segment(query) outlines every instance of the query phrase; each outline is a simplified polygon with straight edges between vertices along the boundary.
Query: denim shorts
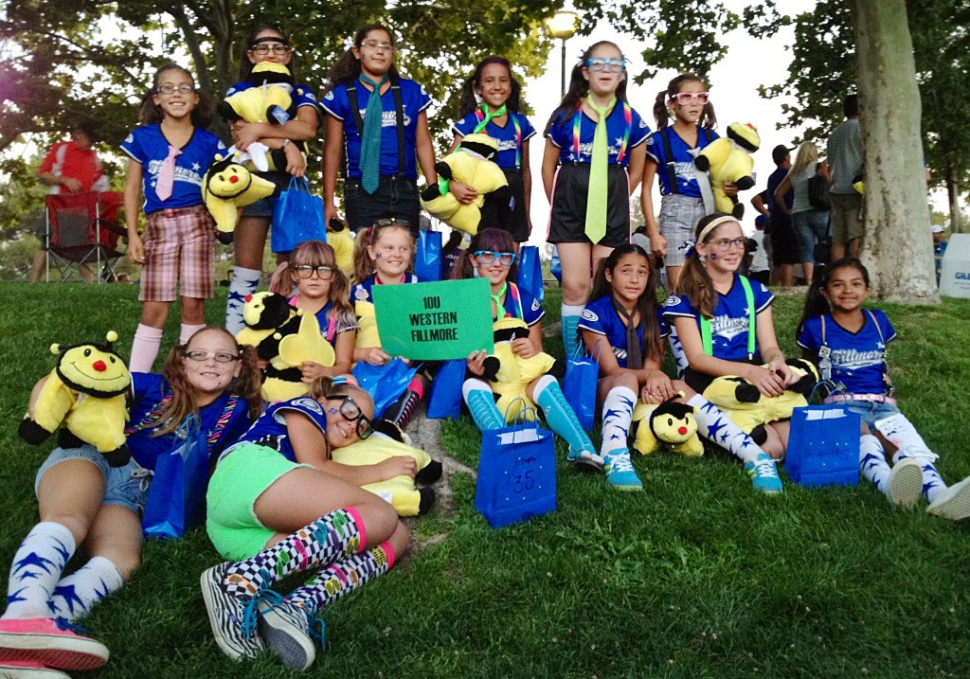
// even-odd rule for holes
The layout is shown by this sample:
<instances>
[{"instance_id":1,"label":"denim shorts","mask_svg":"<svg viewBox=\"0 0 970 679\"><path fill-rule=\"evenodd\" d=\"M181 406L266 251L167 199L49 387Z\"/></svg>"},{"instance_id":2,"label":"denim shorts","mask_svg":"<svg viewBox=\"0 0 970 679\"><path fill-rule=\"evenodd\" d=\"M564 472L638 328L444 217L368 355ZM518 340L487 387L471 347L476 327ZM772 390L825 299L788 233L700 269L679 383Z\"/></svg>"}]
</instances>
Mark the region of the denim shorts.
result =
<instances>
[{"instance_id":1,"label":"denim shorts","mask_svg":"<svg viewBox=\"0 0 970 679\"><path fill-rule=\"evenodd\" d=\"M256 172L254 174L275 184L277 190L273 195L259 200L242 208L242 216L271 218L273 214L276 199L280 192L287 189L292 178L287 172L271 171L266 173Z\"/></svg>"},{"instance_id":2,"label":"denim shorts","mask_svg":"<svg viewBox=\"0 0 970 679\"><path fill-rule=\"evenodd\" d=\"M97 466L104 476L106 485L102 505L118 505L126 507L141 517L147 500L150 477L133 459L121 467L110 467L104 457L95 447L85 444L78 448L55 448L38 470L35 481L35 493L36 495L42 477L50 469L59 463L71 460L85 460Z\"/></svg>"},{"instance_id":3,"label":"denim shorts","mask_svg":"<svg viewBox=\"0 0 970 679\"><path fill-rule=\"evenodd\" d=\"M859 415L863 424L867 426L871 432L875 432L875 422L899 413L900 411L897 406L889 403L874 401L854 401L834 402L831 404L845 407L848 411Z\"/></svg>"}]
</instances>

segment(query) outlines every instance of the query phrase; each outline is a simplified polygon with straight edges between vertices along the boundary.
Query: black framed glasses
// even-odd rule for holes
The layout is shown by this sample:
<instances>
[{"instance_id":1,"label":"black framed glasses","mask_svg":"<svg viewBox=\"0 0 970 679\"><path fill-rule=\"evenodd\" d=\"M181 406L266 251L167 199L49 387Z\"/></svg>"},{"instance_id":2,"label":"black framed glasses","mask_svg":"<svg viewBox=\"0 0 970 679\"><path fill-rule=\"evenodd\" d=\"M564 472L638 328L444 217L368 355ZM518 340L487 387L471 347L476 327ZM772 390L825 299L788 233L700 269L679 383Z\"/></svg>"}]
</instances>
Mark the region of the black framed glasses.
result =
<instances>
[{"instance_id":1,"label":"black framed glasses","mask_svg":"<svg viewBox=\"0 0 970 679\"><path fill-rule=\"evenodd\" d=\"M712 242L711 245L717 248L719 251L724 252L728 251L732 247L738 247L742 249L746 248L746 243L747 239L743 237L730 239L720 239Z\"/></svg>"},{"instance_id":2,"label":"black framed glasses","mask_svg":"<svg viewBox=\"0 0 970 679\"><path fill-rule=\"evenodd\" d=\"M220 363L230 363L241 360L239 356L226 352L215 352L199 350L183 351L184 357L193 361L202 362L211 358Z\"/></svg>"},{"instance_id":3,"label":"black framed glasses","mask_svg":"<svg viewBox=\"0 0 970 679\"><path fill-rule=\"evenodd\" d=\"M329 412L334 415L339 414L348 421L356 423L356 432L360 439L366 439L373 433L373 429L370 419L366 417L361 409L351 396L345 395L329 395L325 397L328 400L341 400L337 408L329 407Z\"/></svg>"},{"instance_id":4,"label":"black framed glasses","mask_svg":"<svg viewBox=\"0 0 970 679\"><path fill-rule=\"evenodd\" d=\"M312 277L315 272L321 280L330 280L333 276L336 267L322 265L318 266L306 265L297 265L292 267L299 278L308 279Z\"/></svg>"},{"instance_id":5,"label":"black framed glasses","mask_svg":"<svg viewBox=\"0 0 970 679\"><path fill-rule=\"evenodd\" d=\"M195 92L195 86L188 84L177 85L179 86L169 85L162 85L156 88L156 93L170 95L177 91L182 94L190 94Z\"/></svg>"},{"instance_id":6,"label":"black framed glasses","mask_svg":"<svg viewBox=\"0 0 970 679\"><path fill-rule=\"evenodd\" d=\"M473 253L479 260L481 264L488 265L492 264L497 259L502 266L509 267L515 262L516 254L512 252L498 252L486 250L478 250Z\"/></svg>"},{"instance_id":7,"label":"black framed glasses","mask_svg":"<svg viewBox=\"0 0 970 679\"><path fill-rule=\"evenodd\" d=\"M265 56L271 52L276 55L281 56L287 53L292 49L288 46L280 43L267 44L263 43L263 44L254 45L249 48L254 53L260 56Z\"/></svg>"}]
</instances>

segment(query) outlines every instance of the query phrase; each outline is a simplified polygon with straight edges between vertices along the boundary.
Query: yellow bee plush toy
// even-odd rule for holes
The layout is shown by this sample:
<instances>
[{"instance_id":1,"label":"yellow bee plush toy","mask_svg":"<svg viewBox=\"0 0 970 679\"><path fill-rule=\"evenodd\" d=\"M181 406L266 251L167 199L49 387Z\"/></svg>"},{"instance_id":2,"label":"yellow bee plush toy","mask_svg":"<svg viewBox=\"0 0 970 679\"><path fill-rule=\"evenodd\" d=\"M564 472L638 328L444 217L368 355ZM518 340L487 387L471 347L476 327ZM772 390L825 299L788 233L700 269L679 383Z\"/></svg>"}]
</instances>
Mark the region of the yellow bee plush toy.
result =
<instances>
[{"instance_id":1,"label":"yellow bee plush toy","mask_svg":"<svg viewBox=\"0 0 970 679\"><path fill-rule=\"evenodd\" d=\"M518 338L528 338L530 329L523 320L510 316L498 320L493 324L494 340L494 353L486 357L484 363L484 377L488 380L497 399L496 406L509 422L513 422L524 408L529 408L524 415L528 420L536 405L528 398L527 387L532 381L546 373L552 373L558 378L564 374L564 366L550 355L542 351L529 358L520 357L512 349L512 342Z\"/></svg>"},{"instance_id":2,"label":"yellow bee plush toy","mask_svg":"<svg viewBox=\"0 0 970 679\"><path fill-rule=\"evenodd\" d=\"M701 456L704 452L703 444L697 436L697 424L693 414L693 407L671 399L657 405L637 404L633 414L633 422L639 422L634 439L634 448L643 455L648 455L657 450L667 449L690 456Z\"/></svg>"},{"instance_id":3,"label":"yellow bee plush toy","mask_svg":"<svg viewBox=\"0 0 970 679\"><path fill-rule=\"evenodd\" d=\"M735 196L727 196L724 192L722 184L726 182L735 184L740 191L752 188L755 183L753 178L754 160L751 154L760 148L760 137L755 126L749 123L745 124L735 122L729 125L726 138L722 137L714 141L702 150L694 160L695 167L709 173L716 211L731 214L739 219L743 217L744 207Z\"/></svg>"},{"instance_id":4,"label":"yellow bee plush toy","mask_svg":"<svg viewBox=\"0 0 970 679\"><path fill-rule=\"evenodd\" d=\"M58 442L61 447L77 447L81 442L93 445L105 458L111 466L124 466L130 459L124 431L127 419L126 394L131 385L131 376L125 362L111 344L118 339L118 334L111 330L107 335L107 344L85 343L62 348L57 344L51 345L51 352L58 356L57 364L45 380L35 401L33 419L27 416L21 422L18 433L28 444L37 445L47 439L54 431L63 426Z\"/></svg>"},{"instance_id":5,"label":"yellow bee plush toy","mask_svg":"<svg viewBox=\"0 0 970 679\"><path fill-rule=\"evenodd\" d=\"M509 205L511 195L507 179L499 166L493 160L498 154L498 142L485 134L470 134L464 137L455 152L445 157L435 165L440 184L430 186L422 192L421 199L422 207L435 217L458 229L474 236L479 230L500 225L491 223L482 224L483 208L497 220L502 221L511 211ZM476 198L469 205L463 205L446 188L450 179L473 186L478 192Z\"/></svg>"},{"instance_id":6,"label":"yellow bee plush toy","mask_svg":"<svg viewBox=\"0 0 970 679\"><path fill-rule=\"evenodd\" d=\"M252 173L244 166L232 160L231 156L222 159L218 154L203 179L202 192L204 203L215 221L218 240L225 244L231 243L238 216L238 208L244 207L264 198L272 196L276 189L273 183Z\"/></svg>"}]
</instances>

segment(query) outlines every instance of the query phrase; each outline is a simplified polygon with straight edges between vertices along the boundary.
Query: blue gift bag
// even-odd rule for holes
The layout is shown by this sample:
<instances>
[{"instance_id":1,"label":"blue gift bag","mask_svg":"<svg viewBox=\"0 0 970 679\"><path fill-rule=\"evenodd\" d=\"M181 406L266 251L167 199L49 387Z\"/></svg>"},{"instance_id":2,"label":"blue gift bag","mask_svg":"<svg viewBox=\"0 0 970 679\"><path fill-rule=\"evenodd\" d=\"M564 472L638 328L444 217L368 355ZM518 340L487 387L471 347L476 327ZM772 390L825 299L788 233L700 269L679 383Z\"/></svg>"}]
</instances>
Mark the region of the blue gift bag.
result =
<instances>
[{"instance_id":1,"label":"blue gift bag","mask_svg":"<svg viewBox=\"0 0 970 679\"><path fill-rule=\"evenodd\" d=\"M427 406L427 417L441 419L459 419L462 401L462 389L467 364L465 359L454 359L442 363L432 381Z\"/></svg>"},{"instance_id":2,"label":"blue gift bag","mask_svg":"<svg viewBox=\"0 0 970 679\"><path fill-rule=\"evenodd\" d=\"M196 416L189 416L177 432L176 440L171 452L158 456L142 522L145 536L164 539L182 537L188 528L199 522L203 516L204 502L208 479L208 440Z\"/></svg>"},{"instance_id":3,"label":"blue gift bag","mask_svg":"<svg viewBox=\"0 0 970 679\"><path fill-rule=\"evenodd\" d=\"M388 406L396 402L404 392L416 374L417 368L409 368L407 364L399 358L394 358L385 365L375 366L361 360L354 366L352 373L357 379L360 387L370 394L374 402L374 418L380 418Z\"/></svg>"},{"instance_id":4,"label":"blue gift bag","mask_svg":"<svg viewBox=\"0 0 970 679\"><path fill-rule=\"evenodd\" d=\"M567 356L566 370L563 381L563 392L567 401L572 407L582 427L588 432L592 431L596 415L596 401L599 375L598 352L602 349L601 340L596 344L597 358L579 355Z\"/></svg>"},{"instance_id":5,"label":"blue gift bag","mask_svg":"<svg viewBox=\"0 0 970 679\"><path fill-rule=\"evenodd\" d=\"M562 280L562 273L561 262L558 254L558 250L554 245L553 249L550 267L550 272L561 284Z\"/></svg>"},{"instance_id":6,"label":"blue gift bag","mask_svg":"<svg viewBox=\"0 0 970 679\"><path fill-rule=\"evenodd\" d=\"M517 285L526 290L541 303L544 299L543 277L538 246L522 246L519 251L518 264Z\"/></svg>"},{"instance_id":7,"label":"blue gift bag","mask_svg":"<svg viewBox=\"0 0 970 679\"><path fill-rule=\"evenodd\" d=\"M838 405L798 407L793 410L785 468L792 480L804 486L857 485L859 473L860 433L860 416Z\"/></svg>"},{"instance_id":8,"label":"blue gift bag","mask_svg":"<svg viewBox=\"0 0 970 679\"><path fill-rule=\"evenodd\" d=\"M442 260L442 232L430 230L419 230L414 265L414 271L420 282L429 282L441 280Z\"/></svg>"},{"instance_id":9,"label":"blue gift bag","mask_svg":"<svg viewBox=\"0 0 970 679\"><path fill-rule=\"evenodd\" d=\"M508 427L483 432L475 499L475 509L483 514L492 528L498 528L556 510L556 485L554 440L551 432L538 426L537 421L512 424Z\"/></svg>"},{"instance_id":10,"label":"blue gift bag","mask_svg":"<svg viewBox=\"0 0 970 679\"><path fill-rule=\"evenodd\" d=\"M288 189L280 192L275 201L271 225L271 249L273 253L288 252L304 241L315 240L326 242L326 227L324 222L322 198L311 194L309 185L306 179L293 177L290 182Z\"/></svg>"}]
</instances>

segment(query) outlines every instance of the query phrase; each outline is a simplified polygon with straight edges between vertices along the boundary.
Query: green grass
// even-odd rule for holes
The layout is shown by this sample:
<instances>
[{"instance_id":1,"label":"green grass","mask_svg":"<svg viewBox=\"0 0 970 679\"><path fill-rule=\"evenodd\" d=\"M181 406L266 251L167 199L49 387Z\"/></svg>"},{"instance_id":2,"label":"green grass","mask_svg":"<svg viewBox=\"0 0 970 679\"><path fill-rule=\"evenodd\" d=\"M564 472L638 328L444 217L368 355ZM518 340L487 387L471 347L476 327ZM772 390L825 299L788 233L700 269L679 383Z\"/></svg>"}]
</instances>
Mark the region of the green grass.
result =
<instances>
[{"instance_id":1,"label":"green grass","mask_svg":"<svg viewBox=\"0 0 970 679\"><path fill-rule=\"evenodd\" d=\"M970 569L966 568L970 527L929 518L924 512L897 512L870 486L809 491L788 483L780 498L754 494L738 463L723 453L697 459L659 455L635 461L647 491L636 496L608 491L602 478L558 466L559 512L495 531L473 510L474 482L468 473L454 476L454 513L421 518L411 528L420 547L389 574L325 611L328 644L308 676L389 677L693 677L967 676L970 671ZM38 517L32 479L50 447L30 448L17 440L14 426L24 412L30 385L51 366L48 344L98 338L110 327L119 331L126 351L140 311L134 286L0 285L2 368L0 406L9 424L1 434L0 579L18 543ZM180 542L147 544L142 567L130 585L99 608L83 624L113 651L103 677L281 677L290 675L270 658L236 666L224 658L211 638L198 586L198 574L219 559L203 532L196 531ZM970 416L961 388L970 382L970 301L947 300L939 308L884 307L900 333L889 354L902 408L940 457L939 468L951 483L970 474L964 427ZM475 467L480 436L468 418L443 426L442 442L458 460ZM775 308L779 336L786 352L794 354L793 330L801 298L778 298ZM558 316L558 290L551 290L546 304L550 323ZM209 321L220 321L223 296L209 306ZM166 346L177 337L177 318L166 331ZM561 353L561 341L550 339L547 348Z\"/></svg>"}]
</instances>

